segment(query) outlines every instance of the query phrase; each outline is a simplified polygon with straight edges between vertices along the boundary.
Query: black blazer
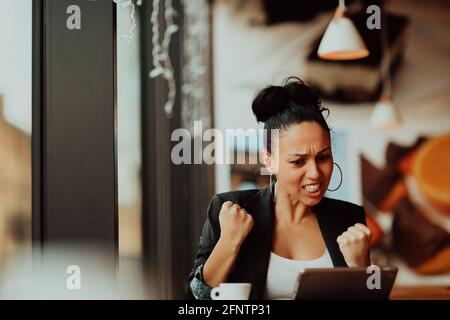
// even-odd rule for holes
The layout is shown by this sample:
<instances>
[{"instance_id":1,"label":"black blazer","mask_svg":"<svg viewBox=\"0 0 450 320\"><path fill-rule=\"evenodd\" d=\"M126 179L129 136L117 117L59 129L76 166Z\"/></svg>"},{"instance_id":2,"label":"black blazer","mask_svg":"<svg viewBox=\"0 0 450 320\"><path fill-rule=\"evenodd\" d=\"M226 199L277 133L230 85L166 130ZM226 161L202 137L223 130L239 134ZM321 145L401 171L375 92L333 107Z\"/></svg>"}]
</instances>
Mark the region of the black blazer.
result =
<instances>
[{"instance_id":1,"label":"black blazer","mask_svg":"<svg viewBox=\"0 0 450 320\"><path fill-rule=\"evenodd\" d=\"M205 263L217 242L220 236L219 214L222 204L226 201L231 201L246 209L253 217L254 225L241 247L234 265L228 277L227 282L248 282L253 283L249 299L262 299L264 291L272 243L274 205L269 186L260 190L251 190L227 192L215 195L212 199L209 206L193 268L188 278L186 295L187 299L195 299L190 289L190 283L198 266ZM358 223L366 224L365 212L363 207L347 202L323 197L320 203L314 207L322 235L334 266L339 267L347 267L346 263L336 240L348 227Z\"/></svg>"}]
</instances>

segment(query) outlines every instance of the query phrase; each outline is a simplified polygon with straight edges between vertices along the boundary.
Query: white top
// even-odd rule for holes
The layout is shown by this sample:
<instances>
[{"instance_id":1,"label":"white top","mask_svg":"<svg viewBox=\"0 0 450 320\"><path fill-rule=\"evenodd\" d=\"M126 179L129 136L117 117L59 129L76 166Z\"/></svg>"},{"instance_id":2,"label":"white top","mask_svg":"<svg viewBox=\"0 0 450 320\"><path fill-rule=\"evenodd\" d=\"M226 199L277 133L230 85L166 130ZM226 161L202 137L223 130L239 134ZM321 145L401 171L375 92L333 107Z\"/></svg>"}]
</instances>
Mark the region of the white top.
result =
<instances>
[{"instance_id":1,"label":"white top","mask_svg":"<svg viewBox=\"0 0 450 320\"><path fill-rule=\"evenodd\" d=\"M333 268L333 264L331 258L327 249L326 249L323 255L317 259L309 260L292 260L279 256L272 252L270 258L267 275L265 292L264 293L264 299L274 300L279 299L292 299L297 279L300 271L307 268Z\"/></svg>"}]
</instances>

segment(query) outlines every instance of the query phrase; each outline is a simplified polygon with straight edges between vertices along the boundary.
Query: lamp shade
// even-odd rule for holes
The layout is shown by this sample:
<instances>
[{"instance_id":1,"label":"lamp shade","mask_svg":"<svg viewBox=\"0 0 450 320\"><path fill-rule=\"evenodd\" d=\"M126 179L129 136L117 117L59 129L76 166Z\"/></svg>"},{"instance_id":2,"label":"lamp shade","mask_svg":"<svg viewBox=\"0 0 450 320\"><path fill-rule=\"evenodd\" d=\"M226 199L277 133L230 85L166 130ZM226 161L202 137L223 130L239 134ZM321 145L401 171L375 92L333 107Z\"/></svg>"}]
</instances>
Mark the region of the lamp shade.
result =
<instances>
[{"instance_id":1,"label":"lamp shade","mask_svg":"<svg viewBox=\"0 0 450 320\"><path fill-rule=\"evenodd\" d=\"M368 56L369 52L366 47L359 33L350 19L344 16L337 18L333 18L329 24L321 41L318 50L318 56L323 59L332 60L350 60L363 58Z\"/></svg>"},{"instance_id":2,"label":"lamp shade","mask_svg":"<svg viewBox=\"0 0 450 320\"><path fill-rule=\"evenodd\" d=\"M400 125L400 120L397 114L394 106L391 99L382 99L378 101L373 110L370 121L372 127L379 129L389 129L397 127Z\"/></svg>"}]
</instances>

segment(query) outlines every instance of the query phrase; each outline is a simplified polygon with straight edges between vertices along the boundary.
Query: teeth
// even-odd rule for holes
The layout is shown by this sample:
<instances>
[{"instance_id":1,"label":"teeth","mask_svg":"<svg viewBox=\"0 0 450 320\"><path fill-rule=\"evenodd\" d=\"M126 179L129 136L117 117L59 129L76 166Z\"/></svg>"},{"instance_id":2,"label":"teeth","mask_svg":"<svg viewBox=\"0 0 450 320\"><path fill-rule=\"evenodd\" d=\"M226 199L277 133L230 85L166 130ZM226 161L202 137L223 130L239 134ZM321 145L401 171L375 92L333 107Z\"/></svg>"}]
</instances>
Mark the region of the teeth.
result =
<instances>
[{"instance_id":1,"label":"teeth","mask_svg":"<svg viewBox=\"0 0 450 320\"><path fill-rule=\"evenodd\" d=\"M307 185L304 187L307 191L312 193L313 192L317 192L315 191L319 190L320 184L310 184L312 185Z\"/></svg>"}]
</instances>

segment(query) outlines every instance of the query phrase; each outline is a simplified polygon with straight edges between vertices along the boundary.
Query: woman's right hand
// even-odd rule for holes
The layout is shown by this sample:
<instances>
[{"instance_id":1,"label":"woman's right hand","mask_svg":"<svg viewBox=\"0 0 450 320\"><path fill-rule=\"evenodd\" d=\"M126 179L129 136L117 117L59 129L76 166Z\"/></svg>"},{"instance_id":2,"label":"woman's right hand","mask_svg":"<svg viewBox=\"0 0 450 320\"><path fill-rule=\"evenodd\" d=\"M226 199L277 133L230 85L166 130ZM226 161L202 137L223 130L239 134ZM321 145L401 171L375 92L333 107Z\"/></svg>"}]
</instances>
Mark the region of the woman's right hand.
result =
<instances>
[{"instance_id":1,"label":"woman's right hand","mask_svg":"<svg viewBox=\"0 0 450 320\"><path fill-rule=\"evenodd\" d=\"M233 246L240 247L251 230L253 226L253 218L245 209L240 207L238 204L233 204L230 200L223 203L219 216L219 220L221 232L220 240L224 242Z\"/></svg>"},{"instance_id":2,"label":"woman's right hand","mask_svg":"<svg viewBox=\"0 0 450 320\"><path fill-rule=\"evenodd\" d=\"M241 246L251 230L253 226L253 217L238 205L234 204L230 201L225 201L219 214L220 236L217 243L208 258L203 268L203 279L206 284L211 287L217 287L221 283L226 282L229 274L238 255Z\"/></svg>"}]
</instances>

